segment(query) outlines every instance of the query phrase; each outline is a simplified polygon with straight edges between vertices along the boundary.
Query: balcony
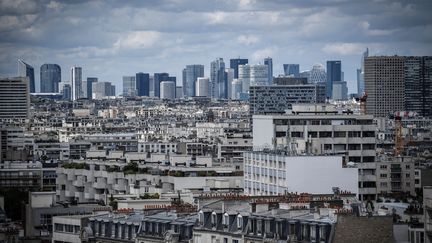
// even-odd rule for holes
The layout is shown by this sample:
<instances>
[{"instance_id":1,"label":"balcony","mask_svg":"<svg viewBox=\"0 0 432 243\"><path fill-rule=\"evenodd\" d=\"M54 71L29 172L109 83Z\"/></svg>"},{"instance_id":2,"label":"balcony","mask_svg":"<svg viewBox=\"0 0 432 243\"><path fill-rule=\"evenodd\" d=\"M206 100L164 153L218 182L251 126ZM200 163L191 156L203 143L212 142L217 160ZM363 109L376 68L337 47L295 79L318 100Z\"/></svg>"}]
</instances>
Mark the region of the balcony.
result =
<instances>
[{"instance_id":1,"label":"balcony","mask_svg":"<svg viewBox=\"0 0 432 243\"><path fill-rule=\"evenodd\" d=\"M94 188L99 189L105 189L107 185L106 184L103 180L103 182L97 181L99 182L94 182L93 185Z\"/></svg>"},{"instance_id":2,"label":"balcony","mask_svg":"<svg viewBox=\"0 0 432 243\"><path fill-rule=\"evenodd\" d=\"M359 181L376 181L376 177L377 179L376 175L368 174L364 174L366 175L360 175L359 177Z\"/></svg>"},{"instance_id":3,"label":"balcony","mask_svg":"<svg viewBox=\"0 0 432 243\"><path fill-rule=\"evenodd\" d=\"M75 180L74 182L73 180L73 185L77 187L84 187L84 184L82 180Z\"/></svg>"}]
</instances>

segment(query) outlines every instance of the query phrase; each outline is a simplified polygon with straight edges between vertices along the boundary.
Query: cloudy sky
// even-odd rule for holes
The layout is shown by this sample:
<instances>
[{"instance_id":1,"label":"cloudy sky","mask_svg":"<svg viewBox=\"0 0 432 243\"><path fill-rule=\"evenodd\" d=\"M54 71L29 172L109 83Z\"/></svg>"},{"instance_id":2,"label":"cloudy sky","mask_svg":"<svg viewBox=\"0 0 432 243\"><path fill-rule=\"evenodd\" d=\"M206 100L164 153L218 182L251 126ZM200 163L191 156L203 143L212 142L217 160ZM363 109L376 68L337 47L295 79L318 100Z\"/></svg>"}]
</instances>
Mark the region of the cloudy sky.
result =
<instances>
[{"instance_id":1,"label":"cloudy sky","mask_svg":"<svg viewBox=\"0 0 432 243\"><path fill-rule=\"evenodd\" d=\"M76 0L0 0L0 76L16 75L18 57L34 66L37 85L39 91L39 68L42 63L56 63L62 66L62 80L69 81L69 67L76 65L83 67L83 77L96 76L102 81L110 81L116 83L117 91L121 91L121 79L123 75L133 75L137 72L168 72L181 82L181 70L187 64L205 64L205 75L209 76L209 64L215 58L222 57L229 66L229 59L237 57L249 58L249 63L262 63L263 57L273 57L274 75L282 73L282 63L299 63L301 70L309 70L315 62L325 64L326 60L341 60L350 92L356 92L356 69L360 64L361 53L368 46L372 55L432 55L432 0L405 0L401 1L383 0L370 1L366 0L172 0L110 1L94 0L90 1Z\"/></svg>"}]
</instances>

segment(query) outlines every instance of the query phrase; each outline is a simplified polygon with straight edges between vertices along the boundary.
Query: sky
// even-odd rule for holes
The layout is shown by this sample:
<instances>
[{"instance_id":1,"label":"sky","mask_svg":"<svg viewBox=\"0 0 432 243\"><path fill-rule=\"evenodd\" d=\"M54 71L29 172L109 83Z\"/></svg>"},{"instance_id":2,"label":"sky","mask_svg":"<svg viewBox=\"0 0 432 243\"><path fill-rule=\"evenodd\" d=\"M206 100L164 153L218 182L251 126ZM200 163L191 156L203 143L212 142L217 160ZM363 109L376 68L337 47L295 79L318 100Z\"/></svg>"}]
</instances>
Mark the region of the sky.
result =
<instances>
[{"instance_id":1,"label":"sky","mask_svg":"<svg viewBox=\"0 0 432 243\"><path fill-rule=\"evenodd\" d=\"M248 58L250 64L263 63L263 57L273 57L274 75L283 74L283 63L300 63L300 70L310 70L315 63L325 64L327 60L342 60L342 66L350 93L357 92L356 71L360 66L362 52L368 47L371 55L432 55L432 1L428 0L232 0L148 0L134 1L94 0L90 1L78 0L0 0L0 76L17 76L17 59L22 59L35 68L36 86L39 91L39 67L45 63L56 63L62 67L62 81L70 81L70 66L82 66L84 77L98 77L100 81L109 81L115 83L117 92L121 92L122 76L134 75L138 72L167 72L177 77L177 84L181 85L182 69L188 64L205 64L205 76L209 76L209 67L212 60L222 57L228 67L230 58Z\"/></svg>"}]
</instances>

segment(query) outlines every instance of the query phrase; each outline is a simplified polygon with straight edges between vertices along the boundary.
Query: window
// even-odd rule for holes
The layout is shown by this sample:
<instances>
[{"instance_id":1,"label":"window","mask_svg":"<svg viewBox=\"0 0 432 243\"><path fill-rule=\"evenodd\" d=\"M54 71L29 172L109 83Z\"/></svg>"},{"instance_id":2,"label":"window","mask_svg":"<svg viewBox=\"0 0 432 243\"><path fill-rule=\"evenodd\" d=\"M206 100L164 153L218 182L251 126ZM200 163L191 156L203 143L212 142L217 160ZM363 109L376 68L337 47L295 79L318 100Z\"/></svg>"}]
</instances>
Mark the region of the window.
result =
<instances>
[{"instance_id":1,"label":"window","mask_svg":"<svg viewBox=\"0 0 432 243\"><path fill-rule=\"evenodd\" d=\"M380 174L380 178L387 178L387 174Z\"/></svg>"},{"instance_id":2,"label":"window","mask_svg":"<svg viewBox=\"0 0 432 243\"><path fill-rule=\"evenodd\" d=\"M214 227L216 225L217 217L216 212L213 212L211 218L211 222Z\"/></svg>"},{"instance_id":3,"label":"window","mask_svg":"<svg viewBox=\"0 0 432 243\"><path fill-rule=\"evenodd\" d=\"M387 169L387 165L380 165L380 169Z\"/></svg>"},{"instance_id":4,"label":"window","mask_svg":"<svg viewBox=\"0 0 432 243\"><path fill-rule=\"evenodd\" d=\"M243 220L241 215L238 215L237 220L237 228L240 229L242 228L243 224Z\"/></svg>"}]
</instances>

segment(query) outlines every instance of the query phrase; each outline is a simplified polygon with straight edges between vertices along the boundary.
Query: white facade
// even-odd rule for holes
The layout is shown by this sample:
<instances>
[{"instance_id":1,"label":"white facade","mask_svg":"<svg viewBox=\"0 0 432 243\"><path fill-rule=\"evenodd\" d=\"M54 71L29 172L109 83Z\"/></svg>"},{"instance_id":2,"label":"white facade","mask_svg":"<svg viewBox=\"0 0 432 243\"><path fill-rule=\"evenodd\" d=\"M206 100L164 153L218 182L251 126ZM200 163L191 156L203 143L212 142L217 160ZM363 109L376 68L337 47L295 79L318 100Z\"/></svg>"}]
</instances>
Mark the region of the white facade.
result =
<instances>
[{"instance_id":1,"label":"white facade","mask_svg":"<svg viewBox=\"0 0 432 243\"><path fill-rule=\"evenodd\" d=\"M137 92L136 87L136 77L134 76L123 76L123 95L126 96L135 96Z\"/></svg>"},{"instance_id":2,"label":"white facade","mask_svg":"<svg viewBox=\"0 0 432 243\"><path fill-rule=\"evenodd\" d=\"M199 77L198 77L196 81L196 96L200 96L207 97L209 93L209 78Z\"/></svg>"},{"instance_id":3,"label":"white facade","mask_svg":"<svg viewBox=\"0 0 432 243\"><path fill-rule=\"evenodd\" d=\"M245 193L249 195L277 195L289 192L320 194L329 194L333 193L332 188L339 187L341 191L348 191L352 193L358 194L358 168L343 168L343 156L291 156L261 152L246 152L244 155L244 173Z\"/></svg>"},{"instance_id":4,"label":"white facade","mask_svg":"<svg viewBox=\"0 0 432 243\"><path fill-rule=\"evenodd\" d=\"M72 67L71 70L71 75L72 93L72 100L76 100L81 98L83 97L82 84L82 68L80 67Z\"/></svg>"},{"instance_id":5,"label":"white facade","mask_svg":"<svg viewBox=\"0 0 432 243\"><path fill-rule=\"evenodd\" d=\"M57 216L53 217L53 231L52 242L54 243L58 242L75 243L79 243L83 242L84 238L86 238L86 233L84 229L87 225L89 215L85 216L81 215L75 215L71 216Z\"/></svg>"},{"instance_id":6,"label":"white facade","mask_svg":"<svg viewBox=\"0 0 432 243\"><path fill-rule=\"evenodd\" d=\"M237 79L233 79L232 84L231 95L231 99L238 99L240 98L240 94L242 91L242 84L241 80Z\"/></svg>"},{"instance_id":7,"label":"white facade","mask_svg":"<svg viewBox=\"0 0 432 243\"><path fill-rule=\"evenodd\" d=\"M163 99L168 99L172 100L176 98L175 94L176 90L176 85L174 81L162 81L160 84L160 98Z\"/></svg>"},{"instance_id":8,"label":"white facade","mask_svg":"<svg viewBox=\"0 0 432 243\"><path fill-rule=\"evenodd\" d=\"M244 93L248 93L249 91L249 87L255 85L269 85L268 80L268 66L266 65L251 65L247 64L245 65L239 65L239 78L237 79L241 80L242 84L242 92Z\"/></svg>"}]
</instances>

